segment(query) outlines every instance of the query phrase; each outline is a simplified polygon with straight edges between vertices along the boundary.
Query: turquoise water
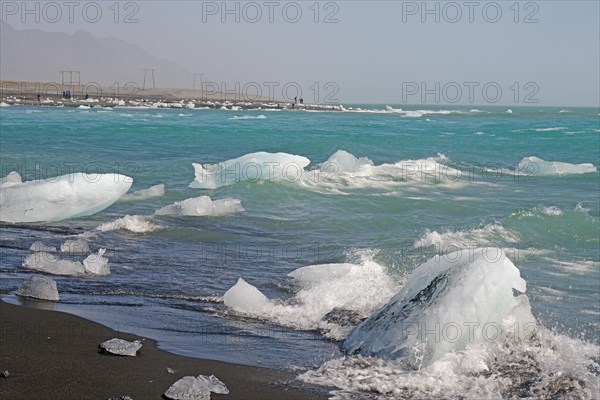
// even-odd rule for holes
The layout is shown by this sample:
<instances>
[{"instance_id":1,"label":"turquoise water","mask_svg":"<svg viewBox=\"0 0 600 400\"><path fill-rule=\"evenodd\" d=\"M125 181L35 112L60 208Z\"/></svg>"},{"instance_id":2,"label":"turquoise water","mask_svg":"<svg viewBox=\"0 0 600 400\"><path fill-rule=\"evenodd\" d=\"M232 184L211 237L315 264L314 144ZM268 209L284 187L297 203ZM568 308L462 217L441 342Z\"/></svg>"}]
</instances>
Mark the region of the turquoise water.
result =
<instances>
[{"instance_id":1,"label":"turquoise water","mask_svg":"<svg viewBox=\"0 0 600 400\"><path fill-rule=\"evenodd\" d=\"M53 223L1 224L0 288L8 301L18 302L12 295L29 272L20 265L37 239L56 247L75 234L93 233L86 237L92 250L106 247L112 274L101 278L56 277L63 300L55 307L126 330L157 338L161 347L182 354L281 368L316 366L340 355L338 343L318 329L304 329L266 316L259 318L237 315L224 307L221 296L241 277L284 305L298 293L298 289L286 274L304 265L372 260L384 268L390 287L399 288L409 271L437 252L481 246L502 247L526 279L533 312L541 325L569 336L598 344L600 331L600 184L598 172L545 174L540 163L519 164L526 156L552 162L600 164L600 118L597 109L515 108L508 114L505 108L451 108L452 113L425 113L413 118L375 106L362 106L379 112L339 112L118 109L111 110L13 106L0 109L2 177L15 169L25 180L42 179L71 172L120 173L133 177L133 191L164 183L166 195L141 201L120 202L93 216ZM192 189L187 186L195 179L192 163L216 163L257 151L294 153L311 159L305 178L280 181L242 181L216 189ZM167 204L202 195L239 199L245 212L219 217L163 217L154 222L164 228L139 234L125 230L95 231L96 226L129 215L148 215ZM375 167L362 175L317 170L338 149L370 159ZM426 165L434 166L425 175L415 168ZM390 167L404 159L406 168ZM237 115L267 118L233 119Z\"/></svg>"}]
</instances>

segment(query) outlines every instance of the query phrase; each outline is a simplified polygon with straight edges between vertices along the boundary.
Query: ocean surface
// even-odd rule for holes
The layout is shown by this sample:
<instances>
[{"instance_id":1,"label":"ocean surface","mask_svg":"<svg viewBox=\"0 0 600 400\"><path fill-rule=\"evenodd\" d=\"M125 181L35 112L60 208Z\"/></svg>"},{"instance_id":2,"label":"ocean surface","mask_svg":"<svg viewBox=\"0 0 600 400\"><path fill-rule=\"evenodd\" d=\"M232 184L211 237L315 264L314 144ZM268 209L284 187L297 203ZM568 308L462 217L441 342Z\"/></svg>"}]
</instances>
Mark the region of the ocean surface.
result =
<instances>
[{"instance_id":1,"label":"ocean surface","mask_svg":"<svg viewBox=\"0 0 600 400\"><path fill-rule=\"evenodd\" d=\"M95 215L51 223L1 223L0 228L0 292L5 302L47 307L79 315L117 329L157 339L160 347L176 354L298 371L305 381L338 386L337 398L395 398L448 396L453 397L550 397L561 394L598 399L600 323L600 113L593 108L481 107L419 106L403 112L398 106L352 105L343 112L197 110L193 109L73 108L14 106L0 108L0 150L2 177L16 170L24 181L49 178L76 172L122 174L134 178L130 193L164 183L164 194L143 193L117 202ZM473 374L468 353L455 353L456 359L421 370L404 370L390 361L344 356L339 347L349 330L381 306L403 287L411 271L433 256L480 247L501 248L520 271L540 331L539 348L516 345L509 349L483 349L479 359L488 363ZM33 272L21 266L35 241L58 248L68 239L85 239L92 252L105 247L111 273L107 277L55 276L62 299L56 305L24 300L14 294L22 281ZM193 164L214 164L256 152L285 153L306 157L311 162L305 166L289 161L282 178L270 175L255 165L239 164L213 188L189 188L196 177ZM287 274L303 266L349 262L360 267L351 275L305 288ZM176 202L201 196L239 200L238 208L219 210L220 203L214 203L211 216L153 215L155 211ZM241 313L223 305L223 296L241 277L268 297L270 307ZM357 157L359 162L348 170L326 163L340 149ZM57 256L76 262L86 256L58 252ZM512 355L505 363L499 354ZM529 377L521 387L514 382Z\"/></svg>"}]
</instances>

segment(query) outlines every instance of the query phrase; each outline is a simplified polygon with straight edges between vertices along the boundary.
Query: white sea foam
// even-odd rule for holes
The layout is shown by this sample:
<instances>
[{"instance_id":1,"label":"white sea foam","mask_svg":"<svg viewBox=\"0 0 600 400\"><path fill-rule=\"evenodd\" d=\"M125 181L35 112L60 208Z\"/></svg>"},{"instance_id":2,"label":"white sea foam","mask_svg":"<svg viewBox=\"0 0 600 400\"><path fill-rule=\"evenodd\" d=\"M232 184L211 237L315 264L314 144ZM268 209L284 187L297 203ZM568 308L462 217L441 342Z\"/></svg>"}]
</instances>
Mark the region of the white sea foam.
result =
<instances>
[{"instance_id":1,"label":"white sea foam","mask_svg":"<svg viewBox=\"0 0 600 400\"><path fill-rule=\"evenodd\" d=\"M0 102L0 107L10 107L10 105L4 102Z\"/></svg>"},{"instance_id":2,"label":"white sea foam","mask_svg":"<svg viewBox=\"0 0 600 400\"><path fill-rule=\"evenodd\" d=\"M195 172L195 180L189 185L191 188L214 189L219 187L231 185L243 181L253 181L264 180L271 181L275 180L280 181L296 181L300 179L304 168L309 165L310 160L305 157L284 153L276 153L259 152L252 153L216 164L208 164L202 165L195 163L193 165Z\"/></svg>"},{"instance_id":3,"label":"white sea foam","mask_svg":"<svg viewBox=\"0 0 600 400\"><path fill-rule=\"evenodd\" d=\"M600 368L597 357L600 350L599 346L550 332L534 320L525 293L526 285L517 268L501 253L494 249L480 249L467 253L450 255L446 261L431 260L415 269L400 292L387 304L351 332L343 346L350 353L362 353L327 362L319 368L302 374L298 379L310 383L337 387L341 389L332 393L342 400L382 395L386 398L548 398L561 397L593 399L600 390L597 372Z\"/></svg>"},{"instance_id":4,"label":"white sea foam","mask_svg":"<svg viewBox=\"0 0 600 400\"><path fill-rule=\"evenodd\" d=\"M146 233L155 231L161 229L161 226L154 224L148 217L139 215L126 215L127 216L108 222L102 224L96 228L98 231L102 231L125 230L135 233Z\"/></svg>"},{"instance_id":5,"label":"white sea foam","mask_svg":"<svg viewBox=\"0 0 600 400\"><path fill-rule=\"evenodd\" d=\"M246 115L242 116L234 116L228 119L233 120L245 120L262 119L266 119L268 118L264 115L253 116L251 115Z\"/></svg>"},{"instance_id":6,"label":"white sea foam","mask_svg":"<svg viewBox=\"0 0 600 400\"><path fill-rule=\"evenodd\" d=\"M561 216L563 213L563 211L559 208L555 206L546 206L542 207L541 211L544 215L553 216Z\"/></svg>"},{"instance_id":7,"label":"white sea foam","mask_svg":"<svg viewBox=\"0 0 600 400\"><path fill-rule=\"evenodd\" d=\"M236 312L291 328L305 330L320 330L326 337L339 340L345 337L350 328L386 302L396 290L398 283L387 274L384 266L374 261L372 251L362 251L360 253L361 260L359 264L328 264L307 266L296 270L288 274L299 284L299 290L291 299L283 301L269 300L256 288L241 279L224 296L225 305Z\"/></svg>"},{"instance_id":8,"label":"white sea foam","mask_svg":"<svg viewBox=\"0 0 600 400\"><path fill-rule=\"evenodd\" d=\"M484 345L472 346L461 352L447 354L433 364L418 371L408 370L396 361L371 357L351 356L329 361L316 370L307 371L298 378L309 383L336 387L342 390L331 392L335 399L379 398L384 399L481 398L491 399L514 398L564 398L595 399L600 389L596 372L600 366L595 358L600 351L598 346L553 333L540 326L533 339L528 341L500 340Z\"/></svg>"},{"instance_id":9,"label":"white sea foam","mask_svg":"<svg viewBox=\"0 0 600 400\"><path fill-rule=\"evenodd\" d=\"M6 222L25 222L56 221L94 214L110 206L124 194L128 191L132 183L132 179L124 175L112 174L93 174L75 173L41 180L37 180L20 183L20 176L15 172L8 175L0 193L0 220Z\"/></svg>"},{"instance_id":10,"label":"white sea foam","mask_svg":"<svg viewBox=\"0 0 600 400\"><path fill-rule=\"evenodd\" d=\"M535 128L534 131L541 132L562 131L560 130L569 129L566 127L549 127L545 128Z\"/></svg>"},{"instance_id":11,"label":"white sea foam","mask_svg":"<svg viewBox=\"0 0 600 400\"><path fill-rule=\"evenodd\" d=\"M460 188L470 183L468 179L462 172L444 164L450 160L444 155L439 153L437 157L430 157L425 159L407 160L402 160L392 164L374 165L372 161L365 157L358 158L348 152L340 150L332 155L327 161L320 165L318 169L305 171L300 182L302 186L318 191L322 191L332 194L346 194L348 190L367 188L384 190L389 191L403 188L410 189L416 187L426 187L432 185L437 185L448 188Z\"/></svg>"},{"instance_id":12,"label":"white sea foam","mask_svg":"<svg viewBox=\"0 0 600 400\"><path fill-rule=\"evenodd\" d=\"M502 242L517 243L520 239L518 234L506 228L499 224L488 224L481 228L476 228L463 231L456 231L448 230L442 233L435 231L426 230L423 234L414 244L414 248L422 248L435 246L444 248L453 246L461 248L467 248L475 246L482 246L496 244Z\"/></svg>"},{"instance_id":13,"label":"white sea foam","mask_svg":"<svg viewBox=\"0 0 600 400\"><path fill-rule=\"evenodd\" d=\"M156 211L155 210L155 215L195 216L221 216L244 212L239 199L227 198L217 200L213 200L208 196L201 196L199 197L186 199L164 207Z\"/></svg>"},{"instance_id":14,"label":"white sea foam","mask_svg":"<svg viewBox=\"0 0 600 400\"><path fill-rule=\"evenodd\" d=\"M528 175L557 175L580 174L593 173L597 171L597 167L590 163L574 164L556 161L546 161L534 156L526 157L521 160L517 168L520 173L524 173Z\"/></svg>"},{"instance_id":15,"label":"white sea foam","mask_svg":"<svg viewBox=\"0 0 600 400\"><path fill-rule=\"evenodd\" d=\"M144 200L157 197L162 197L165 193L165 184L159 184L149 187L151 188L137 190L130 194L126 194L121 197L120 201Z\"/></svg>"}]
</instances>

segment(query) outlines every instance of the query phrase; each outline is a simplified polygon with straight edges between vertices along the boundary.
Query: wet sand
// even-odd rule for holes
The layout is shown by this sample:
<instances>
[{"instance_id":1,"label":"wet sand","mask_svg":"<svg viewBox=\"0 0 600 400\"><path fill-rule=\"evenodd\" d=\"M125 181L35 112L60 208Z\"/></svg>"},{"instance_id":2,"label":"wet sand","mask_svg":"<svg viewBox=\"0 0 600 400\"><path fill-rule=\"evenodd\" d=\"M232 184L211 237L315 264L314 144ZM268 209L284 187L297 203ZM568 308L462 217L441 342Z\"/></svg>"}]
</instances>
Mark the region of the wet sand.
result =
<instances>
[{"instance_id":1,"label":"wet sand","mask_svg":"<svg viewBox=\"0 0 600 400\"><path fill-rule=\"evenodd\" d=\"M9 371L9 378L0 378L0 397L4 399L117 399L122 396L129 396L135 400L160 399L168 387L177 380L186 375L214 375L226 384L230 391L229 395L212 394L211 399L303 400L328 398L325 388L309 387L295 380L293 374L282 371L193 358L170 354L157 348L153 340L115 331L103 326L69 314L8 304L0 301L0 371ZM122 357L101 353L98 344L114 337L130 340L143 339L143 346L136 357ZM174 370L174 374L167 372L167 368Z\"/></svg>"}]
</instances>

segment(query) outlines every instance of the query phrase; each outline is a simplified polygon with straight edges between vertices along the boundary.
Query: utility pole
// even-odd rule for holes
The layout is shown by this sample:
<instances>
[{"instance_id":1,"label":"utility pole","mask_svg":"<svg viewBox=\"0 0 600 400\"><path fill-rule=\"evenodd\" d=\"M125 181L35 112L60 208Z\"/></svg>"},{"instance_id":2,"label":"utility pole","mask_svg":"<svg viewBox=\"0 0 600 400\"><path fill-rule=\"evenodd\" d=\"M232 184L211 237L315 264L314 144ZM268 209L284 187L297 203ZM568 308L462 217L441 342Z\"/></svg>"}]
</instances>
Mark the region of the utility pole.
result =
<instances>
[{"instance_id":1,"label":"utility pole","mask_svg":"<svg viewBox=\"0 0 600 400\"><path fill-rule=\"evenodd\" d=\"M201 101L204 101L203 90L203 79L202 81L203 74L201 73L195 73L194 75L193 90L197 89L196 88L197 77L199 77L200 86L201 94L201 98L200 96Z\"/></svg>"},{"instance_id":2,"label":"utility pole","mask_svg":"<svg viewBox=\"0 0 600 400\"><path fill-rule=\"evenodd\" d=\"M79 88L80 84L80 71L78 70L63 70L65 71L60 71L62 80L62 86L68 85L70 94L73 90L73 85L77 85Z\"/></svg>"},{"instance_id":3,"label":"utility pole","mask_svg":"<svg viewBox=\"0 0 600 400\"><path fill-rule=\"evenodd\" d=\"M155 77L154 73L155 69L147 68L144 69L144 75L143 86L142 90L145 90L146 88L146 81L151 78L152 84L152 88L154 91L155 87Z\"/></svg>"}]
</instances>

